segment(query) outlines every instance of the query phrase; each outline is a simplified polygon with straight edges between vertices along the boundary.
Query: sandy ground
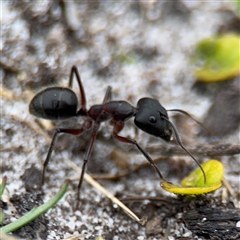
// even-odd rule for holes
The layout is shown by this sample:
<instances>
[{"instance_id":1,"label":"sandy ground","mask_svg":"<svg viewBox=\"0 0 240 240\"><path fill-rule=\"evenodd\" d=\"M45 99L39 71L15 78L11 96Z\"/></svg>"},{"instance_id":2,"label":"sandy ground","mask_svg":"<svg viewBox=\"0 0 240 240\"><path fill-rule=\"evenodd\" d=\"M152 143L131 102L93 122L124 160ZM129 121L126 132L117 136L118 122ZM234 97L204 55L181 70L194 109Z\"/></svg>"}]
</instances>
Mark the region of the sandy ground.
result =
<instances>
[{"instance_id":1,"label":"sandy ground","mask_svg":"<svg viewBox=\"0 0 240 240\"><path fill-rule=\"evenodd\" d=\"M208 112L217 94L229 86L239 87L239 79L231 80L227 83L197 84L193 76L193 67L190 58L197 40L211 36L231 26L231 22L234 18L232 2L218 1L177 1L173 2L147 1L35 1L31 2L15 1L1 1L2 20L1 27L2 40L1 57L1 143L2 174L7 176L7 195L10 199L4 209L6 215L5 224L14 220L37 204L44 202L54 196L66 178L80 178L78 174L68 166L65 159L71 160L81 168L83 155L89 138L89 133L79 137L62 135L58 139L52 159L47 168L45 182L42 191L38 190L40 173L55 127L79 128L83 119L74 118L64 122L41 121L30 114L28 110L29 103L34 95L43 88L56 85L67 86L71 66L76 65L80 73L86 93L88 106L101 103L107 86L112 85L112 100L126 100L134 106L141 97L150 97L158 99L166 109L179 108L187 111L203 122L210 117L219 119L229 107L222 107L219 112L220 116L211 116ZM210 158L216 158L224 163L225 169L225 177L230 185L232 193L224 186L213 193L198 197L188 198L178 197L161 189L158 178L153 169L133 146L117 142L111 138L112 127L107 123L102 124L88 166L87 172L96 177L101 184L113 194L120 198L134 197L134 200L123 201L140 217L147 217L147 223L143 226L131 219L118 207L96 189L84 182L81 191L81 202L78 210L74 210L76 199L77 180L71 182L68 192L58 204L33 224L18 231L14 234L29 239L62 239L72 236L77 236L70 239L95 239L98 235L107 240L133 239L137 240L150 239L207 239L211 238L204 228L192 229L186 221L186 212L203 207L210 209L238 209L240 161L239 156L239 110L237 110L229 128L222 134L218 134L225 127L220 124L214 137L207 137L200 134L200 128L191 120L176 114L171 114L170 117L177 127L184 143L191 149L200 162ZM131 118L120 135L136 139L149 153L156 162L164 177L176 183L196 165L189 156L182 153L174 142L168 144L137 129ZM220 147L215 153L206 153L205 148L220 145L236 147L235 151L226 154ZM213 239L231 239L219 230L218 234L211 233ZM240 238L239 227L235 227L231 240ZM79 95L77 83L74 82L73 90ZM105 180L99 178L110 176L115 179ZM202 146L202 151L198 152L196 146ZM238 90L234 100L239 99ZM31 169L33 174L27 175Z\"/></svg>"}]
</instances>

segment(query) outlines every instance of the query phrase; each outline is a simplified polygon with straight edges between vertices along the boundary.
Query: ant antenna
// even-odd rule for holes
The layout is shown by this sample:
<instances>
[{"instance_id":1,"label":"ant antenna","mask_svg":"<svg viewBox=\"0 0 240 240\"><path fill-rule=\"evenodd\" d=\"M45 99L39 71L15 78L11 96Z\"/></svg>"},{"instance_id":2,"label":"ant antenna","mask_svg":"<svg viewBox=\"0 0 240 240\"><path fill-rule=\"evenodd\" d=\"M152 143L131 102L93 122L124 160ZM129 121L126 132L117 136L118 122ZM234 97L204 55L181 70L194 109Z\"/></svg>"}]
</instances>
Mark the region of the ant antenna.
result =
<instances>
[{"instance_id":1,"label":"ant antenna","mask_svg":"<svg viewBox=\"0 0 240 240\"><path fill-rule=\"evenodd\" d=\"M162 118L168 122L171 126L175 135L176 139L178 143L185 152L188 153L189 157L190 155L191 157L197 164L201 170L203 174L204 178L204 183L206 183L206 175L203 169L198 160L194 158L194 157L183 145L180 138L176 128L175 127L172 122L169 121L165 116L161 115ZM185 111L180 110L183 112ZM188 116L188 113L187 114Z\"/></svg>"},{"instance_id":2,"label":"ant antenna","mask_svg":"<svg viewBox=\"0 0 240 240\"><path fill-rule=\"evenodd\" d=\"M198 124L210 134L211 134L211 131L208 129L200 122L193 117L187 112L183 110L179 109L170 109L166 111L172 111L179 112L185 115L190 118Z\"/></svg>"}]
</instances>

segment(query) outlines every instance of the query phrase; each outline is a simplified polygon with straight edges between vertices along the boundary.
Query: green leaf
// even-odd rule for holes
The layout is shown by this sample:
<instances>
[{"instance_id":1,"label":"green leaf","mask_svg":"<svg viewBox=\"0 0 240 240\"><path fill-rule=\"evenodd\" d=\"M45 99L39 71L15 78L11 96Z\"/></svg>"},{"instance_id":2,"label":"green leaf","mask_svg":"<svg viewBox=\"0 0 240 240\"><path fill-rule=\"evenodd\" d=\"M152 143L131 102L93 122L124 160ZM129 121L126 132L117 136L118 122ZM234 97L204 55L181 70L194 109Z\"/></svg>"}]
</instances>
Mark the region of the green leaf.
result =
<instances>
[{"instance_id":1,"label":"green leaf","mask_svg":"<svg viewBox=\"0 0 240 240\"><path fill-rule=\"evenodd\" d=\"M5 217L5 215L2 211L1 209L0 212L0 223L2 223Z\"/></svg>"},{"instance_id":2,"label":"green leaf","mask_svg":"<svg viewBox=\"0 0 240 240\"><path fill-rule=\"evenodd\" d=\"M236 5L236 13L239 18L240 16L240 0L236 0L238 1L234 2Z\"/></svg>"},{"instance_id":3,"label":"green leaf","mask_svg":"<svg viewBox=\"0 0 240 240\"><path fill-rule=\"evenodd\" d=\"M1 198L3 193L6 185L7 178L8 177L4 176L1 184L0 185L0 200Z\"/></svg>"},{"instance_id":4,"label":"green leaf","mask_svg":"<svg viewBox=\"0 0 240 240\"><path fill-rule=\"evenodd\" d=\"M204 181L204 177L200 168L199 167L192 172L181 181L181 186L168 182L162 182L160 183L162 188L167 191L178 194L202 194L213 191L220 187L223 175L223 167L222 163L217 160L211 159L201 165L206 175L206 184Z\"/></svg>"},{"instance_id":5,"label":"green leaf","mask_svg":"<svg viewBox=\"0 0 240 240\"><path fill-rule=\"evenodd\" d=\"M202 81L206 82L211 81L219 81L226 80L230 78L238 75L240 71L240 40L239 35L233 34L224 34L226 35L217 36L209 38L204 39L199 42L196 47L194 58L194 63L201 66L196 70L194 74L198 81Z\"/></svg>"},{"instance_id":6,"label":"green leaf","mask_svg":"<svg viewBox=\"0 0 240 240\"><path fill-rule=\"evenodd\" d=\"M68 184L69 184L69 180L66 180L64 184L56 195L52 198L46 203L38 207L33 208L33 209L17 220L1 228L0 227L0 232L4 233L8 233L14 231L30 222L36 218L40 215L44 213L54 206L63 196L67 190Z\"/></svg>"}]
</instances>

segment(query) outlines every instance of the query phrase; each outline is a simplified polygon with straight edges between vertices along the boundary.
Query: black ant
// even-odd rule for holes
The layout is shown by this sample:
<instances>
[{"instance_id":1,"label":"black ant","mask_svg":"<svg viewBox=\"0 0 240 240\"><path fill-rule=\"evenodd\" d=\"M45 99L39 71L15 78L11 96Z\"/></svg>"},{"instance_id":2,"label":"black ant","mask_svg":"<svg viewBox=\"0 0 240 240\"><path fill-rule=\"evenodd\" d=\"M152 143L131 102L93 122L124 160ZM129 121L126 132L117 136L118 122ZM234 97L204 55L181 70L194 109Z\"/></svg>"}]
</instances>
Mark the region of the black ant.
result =
<instances>
[{"instance_id":1,"label":"black ant","mask_svg":"<svg viewBox=\"0 0 240 240\"><path fill-rule=\"evenodd\" d=\"M29 106L29 112L37 117L52 120L62 120L80 116L85 118L85 120L82 127L78 129L73 129L57 128L53 137L46 159L43 165L42 178L42 186L44 183L44 179L46 167L50 159L53 150L57 135L60 133L65 133L75 135L79 135L86 131L91 130L91 137L85 153L83 165L78 187L78 201L80 197L80 191L83 180L86 165L90 157L95 139L101 122L109 120L113 126L113 130L112 134L114 138L122 142L135 145L154 168L161 179L165 181L161 173L147 152L138 144L136 140L118 135L124 126L124 122L133 116L135 125L146 133L159 137L169 142L173 131L178 143L192 158L198 165L203 173L205 182L206 182L206 176L204 171L199 163L183 145L175 127L169 120L167 111L177 111L187 115L198 123L199 123L186 112L178 109L167 110L160 104L158 100L150 98L141 98L138 102L136 108L127 102L125 101L110 101L111 87L108 87L102 104L94 105L87 111L85 92L76 66L73 66L70 74L68 88L58 87L54 87L48 88L38 93L32 100ZM71 90L74 74L75 74L80 90L80 107L78 110L78 100L76 94Z\"/></svg>"}]
</instances>

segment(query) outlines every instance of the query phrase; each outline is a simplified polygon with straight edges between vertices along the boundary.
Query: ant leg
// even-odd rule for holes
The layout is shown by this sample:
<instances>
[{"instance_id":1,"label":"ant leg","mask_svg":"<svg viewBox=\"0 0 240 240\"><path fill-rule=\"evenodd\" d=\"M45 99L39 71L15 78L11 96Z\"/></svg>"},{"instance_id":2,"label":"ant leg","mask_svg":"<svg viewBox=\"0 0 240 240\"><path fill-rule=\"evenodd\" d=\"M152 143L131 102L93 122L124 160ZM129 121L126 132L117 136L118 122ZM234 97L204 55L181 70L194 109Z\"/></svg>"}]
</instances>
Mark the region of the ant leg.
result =
<instances>
[{"instance_id":1,"label":"ant leg","mask_svg":"<svg viewBox=\"0 0 240 240\"><path fill-rule=\"evenodd\" d=\"M45 175L46 166L48 165L51 155L53 151L54 146L56 141L57 135L60 133L67 133L73 135L80 135L84 130L83 128L79 129L64 129L58 128L55 133L52 139L52 141L49 148L47 156L43 165L42 177L41 181L43 186L44 183Z\"/></svg>"},{"instance_id":2,"label":"ant leg","mask_svg":"<svg viewBox=\"0 0 240 240\"><path fill-rule=\"evenodd\" d=\"M93 128L89 144L88 145L84 158L83 164L78 186L77 191L77 203L76 208L77 210L79 205L80 199L80 191L82 184L86 167L88 161L90 157L91 152L92 152L94 142L96 138L96 137L100 124L99 124L95 122L93 126Z\"/></svg>"},{"instance_id":3,"label":"ant leg","mask_svg":"<svg viewBox=\"0 0 240 240\"><path fill-rule=\"evenodd\" d=\"M78 196L76 208L77 210L79 205L80 199L80 192L84 176L84 174L86 170L86 166L91 154L92 150L96 137L100 124L95 122L93 126L93 128L89 144L88 145L84 158L83 164L78 186L77 191L77 196ZM111 88L109 85L108 87L104 97L103 104L107 102L110 99L111 95Z\"/></svg>"},{"instance_id":4,"label":"ant leg","mask_svg":"<svg viewBox=\"0 0 240 240\"><path fill-rule=\"evenodd\" d=\"M103 104L104 104L110 100L111 98L111 89L112 89L109 85L108 88L107 88L103 102Z\"/></svg>"},{"instance_id":5,"label":"ant leg","mask_svg":"<svg viewBox=\"0 0 240 240\"><path fill-rule=\"evenodd\" d=\"M157 172L161 180L166 181L163 177L160 171L153 161L152 159L144 149L138 144L136 140L127 138L125 137L119 136L118 133L123 129L124 125L124 123L123 122L119 122L112 120L113 124L114 124L113 135L114 138L122 142L133 144L137 147L144 156L155 169Z\"/></svg>"},{"instance_id":6,"label":"ant leg","mask_svg":"<svg viewBox=\"0 0 240 240\"><path fill-rule=\"evenodd\" d=\"M69 80L68 88L72 88L73 76L74 72L79 86L81 100L80 98L80 104L81 108L85 110L86 108L86 98L84 89L82 83L81 79L80 74L79 74L76 66L72 66L70 75Z\"/></svg>"}]
</instances>

